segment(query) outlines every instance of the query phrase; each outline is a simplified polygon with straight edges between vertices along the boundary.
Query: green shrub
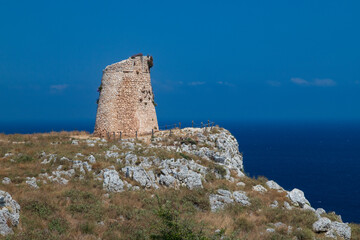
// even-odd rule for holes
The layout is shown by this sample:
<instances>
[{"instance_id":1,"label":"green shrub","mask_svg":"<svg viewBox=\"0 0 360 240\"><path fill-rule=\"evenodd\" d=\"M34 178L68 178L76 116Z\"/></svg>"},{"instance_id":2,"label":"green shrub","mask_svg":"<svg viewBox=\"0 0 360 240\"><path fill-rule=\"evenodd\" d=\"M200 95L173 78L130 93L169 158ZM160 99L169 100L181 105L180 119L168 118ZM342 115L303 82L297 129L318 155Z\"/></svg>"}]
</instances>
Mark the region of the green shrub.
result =
<instances>
[{"instance_id":1,"label":"green shrub","mask_svg":"<svg viewBox=\"0 0 360 240\"><path fill-rule=\"evenodd\" d=\"M39 201L38 200L34 200L32 201L28 201L23 204L20 204L24 206L23 209L31 212L37 215L42 218L46 219L47 218L52 214L54 209L48 203Z\"/></svg>"},{"instance_id":2,"label":"green shrub","mask_svg":"<svg viewBox=\"0 0 360 240\"><path fill-rule=\"evenodd\" d=\"M211 210L210 209L210 205L208 196L205 191L206 190L201 189L197 189L189 192L183 197L182 202L189 202L198 209L205 211Z\"/></svg>"},{"instance_id":3,"label":"green shrub","mask_svg":"<svg viewBox=\"0 0 360 240\"><path fill-rule=\"evenodd\" d=\"M33 157L29 156L29 155L22 154L20 155L16 158L16 162L19 163L23 163L32 162L34 160Z\"/></svg>"},{"instance_id":4,"label":"green shrub","mask_svg":"<svg viewBox=\"0 0 360 240\"><path fill-rule=\"evenodd\" d=\"M81 223L79 227L81 232L84 234L93 234L94 232L95 226L94 224L89 222L84 222L86 223Z\"/></svg>"},{"instance_id":5,"label":"green shrub","mask_svg":"<svg viewBox=\"0 0 360 240\"><path fill-rule=\"evenodd\" d=\"M104 214L104 210L102 204L102 202L93 194L89 192L81 191L74 189L67 191L64 195L69 198L70 198L71 202L67 209L67 210L73 214L77 214L81 217L83 215L88 218L92 219L101 220L101 219Z\"/></svg>"},{"instance_id":6,"label":"green shrub","mask_svg":"<svg viewBox=\"0 0 360 240\"><path fill-rule=\"evenodd\" d=\"M182 152L179 153L181 157L187 160L191 160L191 157L184 153L180 153Z\"/></svg>"},{"instance_id":7,"label":"green shrub","mask_svg":"<svg viewBox=\"0 0 360 240\"><path fill-rule=\"evenodd\" d=\"M202 231L197 231L191 223L190 221L185 221L180 219L178 213L174 210L168 207L164 207L160 206L156 213L156 214L160 220L160 224L155 224L156 232L150 235L150 238L154 240L204 240L208 239Z\"/></svg>"},{"instance_id":8,"label":"green shrub","mask_svg":"<svg viewBox=\"0 0 360 240\"><path fill-rule=\"evenodd\" d=\"M64 219L60 218L56 218L51 220L48 226L51 231L55 231L59 233L59 234L63 234L64 233L68 230L69 226L68 222Z\"/></svg>"}]
</instances>

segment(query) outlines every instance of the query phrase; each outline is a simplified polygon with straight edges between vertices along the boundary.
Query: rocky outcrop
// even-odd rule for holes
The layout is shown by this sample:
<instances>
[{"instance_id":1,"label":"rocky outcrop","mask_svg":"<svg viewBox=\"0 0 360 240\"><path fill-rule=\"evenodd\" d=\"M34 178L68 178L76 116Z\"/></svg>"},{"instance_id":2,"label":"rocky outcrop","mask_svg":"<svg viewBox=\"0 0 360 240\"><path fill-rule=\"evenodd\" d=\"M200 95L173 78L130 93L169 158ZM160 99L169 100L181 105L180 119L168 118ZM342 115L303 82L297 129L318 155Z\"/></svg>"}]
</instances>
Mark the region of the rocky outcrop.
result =
<instances>
[{"instance_id":1,"label":"rocky outcrop","mask_svg":"<svg viewBox=\"0 0 360 240\"><path fill-rule=\"evenodd\" d=\"M303 206L305 205L310 205L309 201L305 198L304 192L296 188L289 192L288 191L288 196L289 198L295 206L305 207Z\"/></svg>"},{"instance_id":2,"label":"rocky outcrop","mask_svg":"<svg viewBox=\"0 0 360 240\"><path fill-rule=\"evenodd\" d=\"M325 236L328 237L336 239L337 237L341 237L345 239L346 240L350 240L351 238L351 230L350 226L347 225L349 224L338 222L332 222L330 226L330 230L327 232L326 232Z\"/></svg>"},{"instance_id":3,"label":"rocky outcrop","mask_svg":"<svg viewBox=\"0 0 360 240\"><path fill-rule=\"evenodd\" d=\"M103 188L108 191L111 192L120 192L124 190L124 184L122 180L120 178L118 172L114 169L104 169L103 172Z\"/></svg>"},{"instance_id":4,"label":"rocky outcrop","mask_svg":"<svg viewBox=\"0 0 360 240\"><path fill-rule=\"evenodd\" d=\"M249 199L244 191L234 191L233 193L230 191L222 189L218 189L216 194L210 194L209 199L211 210L212 211L214 212L218 210L222 209L226 206L224 205L230 204L235 202L240 204L244 206L249 206L250 204Z\"/></svg>"},{"instance_id":5,"label":"rocky outcrop","mask_svg":"<svg viewBox=\"0 0 360 240\"><path fill-rule=\"evenodd\" d=\"M323 217L321 218L313 224L313 228L314 232L326 232L330 230L331 224L331 220L325 217Z\"/></svg>"},{"instance_id":6,"label":"rocky outcrop","mask_svg":"<svg viewBox=\"0 0 360 240\"><path fill-rule=\"evenodd\" d=\"M255 185L257 186L253 186L252 190L253 188L253 192L254 191L258 192L263 193L267 192L267 189L261 185Z\"/></svg>"},{"instance_id":7,"label":"rocky outcrop","mask_svg":"<svg viewBox=\"0 0 360 240\"><path fill-rule=\"evenodd\" d=\"M12 227L16 227L19 223L20 213L20 205L14 200L12 198L10 194L6 192L0 190L0 236L5 236L9 234L13 233Z\"/></svg>"}]
</instances>

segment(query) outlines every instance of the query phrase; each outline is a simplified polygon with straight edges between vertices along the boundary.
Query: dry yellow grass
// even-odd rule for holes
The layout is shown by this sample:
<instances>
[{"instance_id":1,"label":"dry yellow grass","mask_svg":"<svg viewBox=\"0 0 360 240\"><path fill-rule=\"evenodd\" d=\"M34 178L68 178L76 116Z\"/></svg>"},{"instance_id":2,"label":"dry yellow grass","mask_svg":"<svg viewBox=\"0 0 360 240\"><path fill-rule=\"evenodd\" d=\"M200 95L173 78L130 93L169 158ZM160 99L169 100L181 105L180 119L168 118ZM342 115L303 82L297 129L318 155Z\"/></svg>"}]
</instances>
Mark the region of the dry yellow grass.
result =
<instances>
[{"instance_id":1,"label":"dry yellow grass","mask_svg":"<svg viewBox=\"0 0 360 240\"><path fill-rule=\"evenodd\" d=\"M22 206L20 225L14 229L15 233L7 239L149 239L152 234L159 234L163 231L173 230L162 217L167 216L173 217L172 224L176 225L184 234L193 233L194 238L187 239L221 239L221 234L214 231L222 228L228 239L291 239L298 235L311 237L316 236L310 233L300 233L294 232L289 234L283 229L278 229L274 234L266 233L266 228L274 226L270 224L280 221L295 228L300 227L305 231L311 228L310 224L314 217L313 213L299 210L289 211L279 208L273 209L268 206L276 199L281 207L287 199L284 193L280 193L274 190L269 190L264 194L252 191L252 187L266 182L266 178L238 178L234 171L230 175L236 179L233 183L223 179L217 179L211 176L203 183L204 189L192 191L182 187L177 190L169 188L151 189L108 194L103 190L101 182L94 180L92 173L87 173L83 180L76 178L72 179L68 185L50 184L39 183L40 189L32 189L25 183L26 177L38 177L40 173L51 173L60 163L66 169L66 162L57 162L49 165L39 164L44 158L40 156L43 150L47 154L57 154L59 158L63 156L73 159L78 152L87 156L91 154L95 156L97 162L92 165L94 173L117 163L112 159L106 159L103 154L113 145L119 146L119 153L123 152L118 142L112 142L105 146L96 145L92 147L83 142L87 139L92 139L91 135L85 132L53 132L45 134L19 135L8 135L0 134L0 178L11 177L12 184L6 185L0 185L0 189L9 192L12 196ZM210 212L209 195L220 188L227 189L231 191L241 190L246 191L251 203L251 207L243 207L238 204L228 205L224 210L217 212ZM197 141L196 137L189 139L185 132L174 130L172 136L160 143L165 144L184 141ZM165 152L161 150L153 150L151 154L156 153L159 158L184 157L172 152ZM213 163L192 155L186 156L209 167L215 167ZM352 225L356 232L354 236L360 236L359 225ZM137 154L145 156L150 154L135 148ZM71 145L72 139L79 139L79 145ZM244 182L246 187L236 186L238 181ZM141 142L140 138L138 143L146 145L148 141L144 138ZM169 134L167 132L157 132L156 136ZM4 158L4 154L10 152L14 155ZM134 181L127 179L133 185L139 184ZM316 235L320 239L324 239L324 235Z\"/></svg>"}]
</instances>

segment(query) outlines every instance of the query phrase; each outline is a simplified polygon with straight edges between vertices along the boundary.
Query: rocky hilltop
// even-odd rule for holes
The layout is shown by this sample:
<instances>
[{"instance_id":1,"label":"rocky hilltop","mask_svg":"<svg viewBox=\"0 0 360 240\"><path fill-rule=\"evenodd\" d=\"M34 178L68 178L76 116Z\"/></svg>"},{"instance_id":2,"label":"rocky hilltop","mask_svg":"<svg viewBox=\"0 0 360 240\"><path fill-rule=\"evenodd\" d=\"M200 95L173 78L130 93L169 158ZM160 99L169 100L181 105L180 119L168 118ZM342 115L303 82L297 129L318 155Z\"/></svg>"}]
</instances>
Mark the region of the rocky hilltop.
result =
<instances>
[{"instance_id":1,"label":"rocky hilltop","mask_svg":"<svg viewBox=\"0 0 360 240\"><path fill-rule=\"evenodd\" d=\"M295 188L290 191L284 189L277 183L264 177L252 178L245 175L243 170L243 155L239 152L237 140L227 130L217 127L211 128L189 128L158 132L152 137L146 137L139 139L127 139L113 141L92 137L85 133L76 132L24 135L0 135L0 176L2 181L0 185L0 236L4 236L8 239L299 239L359 239L360 231L359 225L344 223L340 216L320 208L314 209L301 190Z\"/></svg>"}]
</instances>

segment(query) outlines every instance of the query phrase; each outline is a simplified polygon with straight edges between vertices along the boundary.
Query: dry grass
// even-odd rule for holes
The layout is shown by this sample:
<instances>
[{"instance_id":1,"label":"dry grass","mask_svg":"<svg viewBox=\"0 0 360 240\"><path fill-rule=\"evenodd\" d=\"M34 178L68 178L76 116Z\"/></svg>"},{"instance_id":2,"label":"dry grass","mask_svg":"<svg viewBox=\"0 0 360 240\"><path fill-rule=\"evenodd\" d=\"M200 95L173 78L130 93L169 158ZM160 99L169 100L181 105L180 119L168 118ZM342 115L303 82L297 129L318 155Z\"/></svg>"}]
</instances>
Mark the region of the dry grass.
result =
<instances>
[{"instance_id":1,"label":"dry grass","mask_svg":"<svg viewBox=\"0 0 360 240\"><path fill-rule=\"evenodd\" d=\"M41 173L49 173L62 164L64 169L68 168L66 161L57 161L53 163L44 165L39 163L45 158L40 153L56 154L59 158L64 156L74 160L77 153L82 153L85 157L91 154L95 156L97 162L92 165L94 171L98 172L107 167L113 165L120 169L122 165L117 164L115 159L106 159L103 154L113 145L119 146L119 154L127 152L118 142L111 142L103 146L97 144L93 147L88 146L83 140L92 138L87 132L54 132L46 134L18 135L20 134L8 135L0 134L0 180L4 177L10 177L13 183L9 185L0 185L2 190L9 192L22 207L20 225L15 229L15 234L8 237L9 239L150 239L150 235L158 235L165 231L174 231L160 215L164 212L173 218L171 223L186 234L195 236L187 239L220 239L224 233L230 239L293 239L295 235L300 239L316 236L309 230L314 219L314 213L298 210L287 211L280 208L273 209L268 206L276 199L281 207L286 199L285 193L281 193L271 190L264 194L252 191L252 187L258 184L265 186L266 178L238 178L233 171L231 175L235 178L234 182L216 178L209 173L203 189L191 191L181 186L178 190L161 188L156 190L125 191L121 193L112 193L108 195L102 188L102 183L94 179L91 173L87 174L83 180L75 178L70 181L68 185L48 184L41 184L39 189L32 189L25 183L26 177L37 177ZM244 207L237 204L228 205L223 211L215 212L210 212L209 195L220 188L227 189L231 191L241 190L247 192L252 206ZM176 158L188 158L208 167L213 171L220 167L211 162L189 154L185 156L175 152L156 149L145 151L136 145L134 152L139 156L156 156L161 159ZM160 143L169 146L179 146L184 142L194 144L198 144L196 137L191 137L183 131L175 130L172 137L166 139ZM302 227L303 231L294 231L289 235L285 229L279 229L274 233L265 233L267 228L280 221L295 228ZM359 225L352 225L354 239L360 235ZM140 146L148 144L147 139L137 141ZM79 139L79 145L71 145L72 139ZM244 182L247 186L243 187L235 185L240 181ZM14 155L4 158L4 154L10 152ZM133 180L125 179L133 185L138 185ZM163 135L167 132L159 132L155 135ZM219 234L214 232L218 229L223 229ZM324 235L315 235L321 239Z\"/></svg>"}]
</instances>

